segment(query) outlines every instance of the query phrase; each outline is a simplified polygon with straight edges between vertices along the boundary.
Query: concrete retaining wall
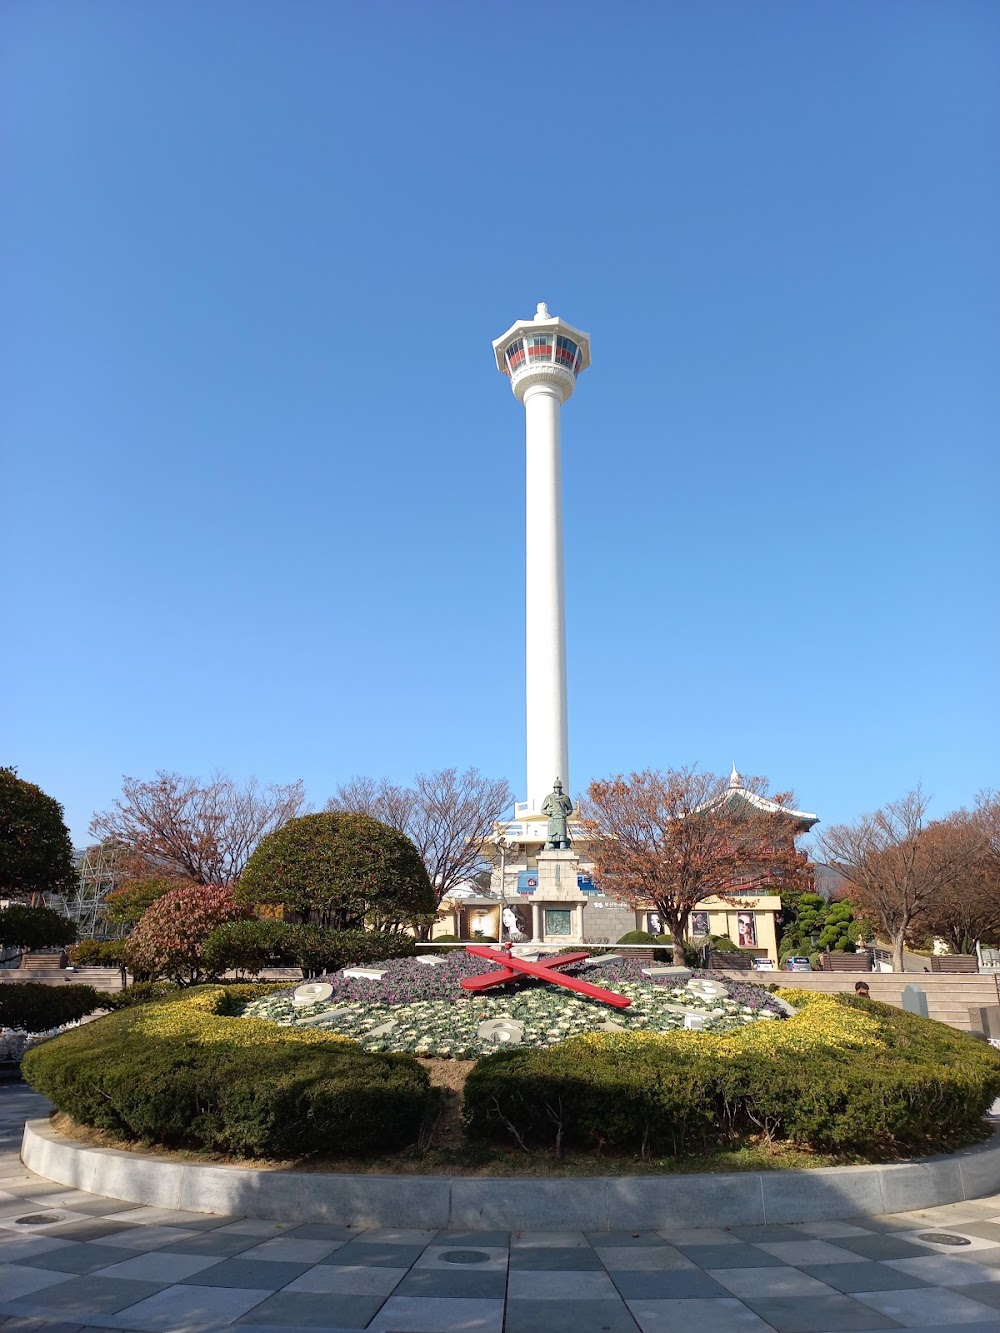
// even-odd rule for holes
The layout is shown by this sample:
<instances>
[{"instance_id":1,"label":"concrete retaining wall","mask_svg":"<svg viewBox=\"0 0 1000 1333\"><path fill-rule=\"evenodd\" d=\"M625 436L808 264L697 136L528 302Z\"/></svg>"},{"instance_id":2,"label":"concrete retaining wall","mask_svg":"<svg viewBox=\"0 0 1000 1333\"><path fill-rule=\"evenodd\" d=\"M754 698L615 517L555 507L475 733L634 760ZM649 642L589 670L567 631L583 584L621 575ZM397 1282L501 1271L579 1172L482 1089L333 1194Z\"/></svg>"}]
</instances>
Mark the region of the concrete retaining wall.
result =
<instances>
[{"instance_id":1,"label":"concrete retaining wall","mask_svg":"<svg viewBox=\"0 0 1000 1333\"><path fill-rule=\"evenodd\" d=\"M734 1174L563 1179L345 1175L207 1165L86 1146L56 1133L46 1119L26 1123L21 1154L27 1168L57 1183L138 1204L280 1221L401 1228L639 1230L696 1224L705 1227L839 1219L923 1208L1000 1192L1000 1135L985 1145L949 1156L902 1164Z\"/></svg>"}]
</instances>

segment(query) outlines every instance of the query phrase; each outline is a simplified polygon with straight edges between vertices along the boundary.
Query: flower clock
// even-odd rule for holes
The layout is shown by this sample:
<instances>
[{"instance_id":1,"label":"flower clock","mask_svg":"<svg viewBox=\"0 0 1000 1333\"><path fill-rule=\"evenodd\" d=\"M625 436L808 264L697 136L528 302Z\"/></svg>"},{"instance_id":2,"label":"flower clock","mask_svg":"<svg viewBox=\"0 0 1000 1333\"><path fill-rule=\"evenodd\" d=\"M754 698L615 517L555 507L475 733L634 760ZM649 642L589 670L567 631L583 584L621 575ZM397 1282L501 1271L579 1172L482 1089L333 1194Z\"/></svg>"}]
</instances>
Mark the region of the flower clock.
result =
<instances>
[{"instance_id":1,"label":"flower clock","mask_svg":"<svg viewBox=\"0 0 1000 1333\"><path fill-rule=\"evenodd\" d=\"M781 1002L759 986L695 972L688 977L659 974L638 961L621 959L604 964L588 959L559 967L560 974L630 1001L626 1007L611 1007L600 998L559 987L543 977L519 974L512 978L502 976L503 966L456 950L443 957L396 959L363 968L348 968L315 982L248 1002L245 1016L347 1036L372 1052L403 1052L426 1057L473 1059L504 1046L548 1047L584 1033L622 1031L664 1033L690 1028L711 1033L729 1032L754 1022L781 1020L786 1012ZM461 983L487 974L491 968L498 973L496 984L472 991Z\"/></svg>"}]
</instances>

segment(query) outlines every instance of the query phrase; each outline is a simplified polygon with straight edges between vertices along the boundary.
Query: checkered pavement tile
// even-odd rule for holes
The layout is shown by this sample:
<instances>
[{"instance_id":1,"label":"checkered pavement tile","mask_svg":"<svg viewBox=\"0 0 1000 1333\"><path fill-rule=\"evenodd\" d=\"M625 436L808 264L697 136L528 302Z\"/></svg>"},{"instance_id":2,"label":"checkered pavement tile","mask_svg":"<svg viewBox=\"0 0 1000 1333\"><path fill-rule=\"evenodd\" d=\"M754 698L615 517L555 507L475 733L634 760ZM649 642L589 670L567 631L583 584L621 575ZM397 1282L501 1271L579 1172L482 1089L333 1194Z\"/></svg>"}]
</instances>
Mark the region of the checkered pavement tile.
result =
<instances>
[{"instance_id":1,"label":"checkered pavement tile","mask_svg":"<svg viewBox=\"0 0 1000 1333\"><path fill-rule=\"evenodd\" d=\"M644 1232L397 1230L242 1219L131 1205L59 1186L18 1169L15 1153L0 1184L0 1333L222 1333L292 1333L296 1329L338 1329L352 1333L693 1333L866 1333L902 1327L1000 1332L1000 1198L880 1218L706 1229L676 1227ZM968 1246L950 1246L921 1238L942 1231L969 1239ZM51 1219L34 1228L17 1222L28 1214ZM0 1134L11 1111L0 1090Z\"/></svg>"}]
</instances>

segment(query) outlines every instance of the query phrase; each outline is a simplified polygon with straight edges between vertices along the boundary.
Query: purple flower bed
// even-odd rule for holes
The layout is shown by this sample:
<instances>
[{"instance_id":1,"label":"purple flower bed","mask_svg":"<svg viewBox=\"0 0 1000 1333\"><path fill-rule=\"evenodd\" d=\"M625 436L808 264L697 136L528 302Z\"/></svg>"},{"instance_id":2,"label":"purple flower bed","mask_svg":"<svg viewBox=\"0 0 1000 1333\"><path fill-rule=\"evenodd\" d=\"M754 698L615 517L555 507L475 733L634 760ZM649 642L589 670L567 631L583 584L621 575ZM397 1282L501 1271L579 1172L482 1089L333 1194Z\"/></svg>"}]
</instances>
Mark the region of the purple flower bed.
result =
<instances>
[{"instance_id":1,"label":"purple flower bed","mask_svg":"<svg viewBox=\"0 0 1000 1333\"><path fill-rule=\"evenodd\" d=\"M495 965L457 949L448 951L437 965L428 965L415 958L394 959L375 965L386 972L381 981L345 977L342 972L326 975L321 979L333 985L333 999L378 1004L407 1004L417 1001L469 998L471 994L460 987L461 979L500 969ZM672 985L671 979L644 976L641 969L649 963L626 959L598 967L587 967L577 964L561 969L565 974L613 989L622 984L643 985ZM721 981L717 974L694 970L692 976L723 984L732 1000L757 1012L768 1011L784 1018L784 1012L763 987L740 981ZM495 998L516 991L551 984L534 978L525 978L487 992Z\"/></svg>"}]
</instances>

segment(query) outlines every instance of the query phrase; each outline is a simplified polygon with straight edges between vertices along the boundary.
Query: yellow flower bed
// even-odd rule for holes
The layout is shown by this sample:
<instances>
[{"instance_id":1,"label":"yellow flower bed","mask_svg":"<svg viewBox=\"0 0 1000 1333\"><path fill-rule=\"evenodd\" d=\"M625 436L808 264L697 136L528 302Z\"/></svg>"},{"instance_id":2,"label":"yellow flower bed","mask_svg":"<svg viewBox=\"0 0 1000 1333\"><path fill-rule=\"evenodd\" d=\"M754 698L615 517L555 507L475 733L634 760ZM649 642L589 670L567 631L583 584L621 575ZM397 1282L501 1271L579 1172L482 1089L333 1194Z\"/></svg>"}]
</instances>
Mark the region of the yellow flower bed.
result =
<instances>
[{"instance_id":1,"label":"yellow flower bed","mask_svg":"<svg viewBox=\"0 0 1000 1333\"><path fill-rule=\"evenodd\" d=\"M131 1035L153 1039L185 1040L200 1045L221 1045L245 1048L273 1044L277 1041L325 1047L337 1044L355 1045L350 1038L331 1033L293 1027L276 1029L274 1024L263 1020L231 1016L225 1011L236 1007L260 994L260 988L249 986L208 986L181 992L162 1001L138 1005L120 1012L118 1019L123 1029Z\"/></svg>"},{"instance_id":2,"label":"yellow flower bed","mask_svg":"<svg viewBox=\"0 0 1000 1333\"><path fill-rule=\"evenodd\" d=\"M725 1033L681 1031L657 1034L634 1032L581 1035L548 1050L506 1052L480 1061L465 1085L465 1117L473 1133L483 1137L512 1137L522 1145L573 1146L671 1154L711 1151L755 1133L815 1148L884 1160L903 1154L949 1150L984 1137L986 1111L1000 1092L1000 1054L949 1027L879 1003L843 996L791 991L781 995L797 1008L787 1019L762 1021Z\"/></svg>"},{"instance_id":3,"label":"yellow flower bed","mask_svg":"<svg viewBox=\"0 0 1000 1333\"><path fill-rule=\"evenodd\" d=\"M662 1034L647 1033L587 1034L576 1039L577 1044L626 1055L642 1050L667 1056L672 1052L687 1055L694 1052L727 1058L750 1055L767 1056L778 1052L793 1053L804 1058L823 1053L886 1049L887 1043L883 1027L873 1015L845 1007L834 996L794 991L778 991L779 996L794 1004L806 993L809 998L796 1014L785 1020L753 1023L741 1029L716 1035L706 1032L684 1031Z\"/></svg>"}]
</instances>

